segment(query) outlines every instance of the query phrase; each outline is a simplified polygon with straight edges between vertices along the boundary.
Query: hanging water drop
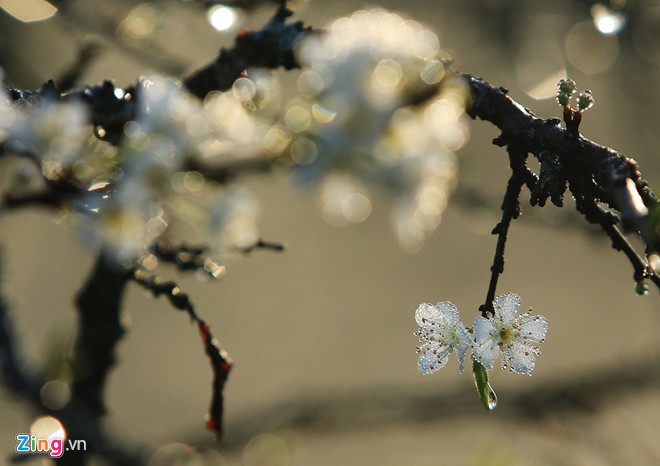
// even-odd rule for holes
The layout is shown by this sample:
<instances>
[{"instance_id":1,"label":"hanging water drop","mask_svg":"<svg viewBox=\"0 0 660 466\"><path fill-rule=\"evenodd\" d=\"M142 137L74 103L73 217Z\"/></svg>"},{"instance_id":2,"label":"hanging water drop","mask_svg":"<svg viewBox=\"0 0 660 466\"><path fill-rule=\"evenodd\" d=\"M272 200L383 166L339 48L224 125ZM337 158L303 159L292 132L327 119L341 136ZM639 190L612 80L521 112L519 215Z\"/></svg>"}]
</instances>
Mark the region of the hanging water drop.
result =
<instances>
[{"instance_id":1,"label":"hanging water drop","mask_svg":"<svg viewBox=\"0 0 660 466\"><path fill-rule=\"evenodd\" d=\"M496 394L488 382L488 390L489 388L488 397L487 408L490 412L496 408L498 400Z\"/></svg>"},{"instance_id":2,"label":"hanging water drop","mask_svg":"<svg viewBox=\"0 0 660 466\"><path fill-rule=\"evenodd\" d=\"M484 366L475 360L473 362L473 377L479 397L484 407L487 411L491 411L495 409L497 405L497 396L489 382L488 377L488 373Z\"/></svg>"}]
</instances>

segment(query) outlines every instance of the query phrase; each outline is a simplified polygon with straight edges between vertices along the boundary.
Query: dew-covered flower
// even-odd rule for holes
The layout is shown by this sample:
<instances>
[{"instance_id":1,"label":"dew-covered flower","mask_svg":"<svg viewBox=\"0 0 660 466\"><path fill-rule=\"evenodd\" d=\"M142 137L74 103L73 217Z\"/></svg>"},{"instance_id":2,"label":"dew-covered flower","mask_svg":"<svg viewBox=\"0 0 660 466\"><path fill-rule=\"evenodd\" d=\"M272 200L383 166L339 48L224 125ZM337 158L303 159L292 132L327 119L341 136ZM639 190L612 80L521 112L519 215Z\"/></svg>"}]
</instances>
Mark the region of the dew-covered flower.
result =
<instances>
[{"instance_id":1,"label":"dew-covered flower","mask_svg":"<svg viewBox=\"0 0 660 466\"><path fill-rule=\"evenodd\" d=\"M415 314L415 320L420 327L415 333L419 338L421 345L416 349L419 354L418 369L425 375L430 374L445 366L451 353L455 351L459 364L459 372L463 372L467 352L472 345L473 341L465 327L459 320L459 314L457 308L450 302L445 301L439 303L434 306L426 303L420 304Z\"/></svg>"},{"instance_id":2,"label":"dew-covered flower","mask_svg":"<svg viewBox=\"0 0 660 466\"><path fill-rule=\"evenodd\" d=\"M546 317L533 315L529 312L517 316L517 311L521 304L521 299L517 294L507 293L497 297L494 302L495 317L489 318L478 316L475 321L473 328L476 340L473 349L473 358L488 370L493 369L495 359L502 351L502 367L512 372L519 374L531 375L535 367L535 357L541 353L537 345L544 342L547 333L548 325Z\"/></svg>"}]
</instances>

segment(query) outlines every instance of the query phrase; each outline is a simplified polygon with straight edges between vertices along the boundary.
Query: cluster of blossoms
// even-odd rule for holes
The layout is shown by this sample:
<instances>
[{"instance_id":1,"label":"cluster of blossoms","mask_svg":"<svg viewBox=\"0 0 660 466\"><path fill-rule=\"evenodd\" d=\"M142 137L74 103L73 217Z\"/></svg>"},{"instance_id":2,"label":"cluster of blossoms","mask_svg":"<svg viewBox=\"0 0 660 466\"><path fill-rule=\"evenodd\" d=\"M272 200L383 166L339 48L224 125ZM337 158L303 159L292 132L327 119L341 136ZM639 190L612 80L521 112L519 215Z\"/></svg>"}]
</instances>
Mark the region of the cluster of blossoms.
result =
<instances>
[{"instance_id":1,"label":"cluster of blossoms","mask_svg":"<svg viewBox=\"0 0 660 466\"><path fill-rule=\"evenodd\" d=\"M197 159L208 165L226 162L236 157L250 157L263 150L257 145L267 130L231 92L213 94L202 103L186 93L172 80L156 77L141 80L138 86L139 103L136 118L125 126L123 139L117 153L122 172L111 193L93 189L85 202L97 215L85 218L91 241L99 243L121 261L140 257L157 238L166 235L171 240L185 238L187 242L207 244L217 251L232 247L243 247L254 243L258 236L257 228L258 204L249 191L237 186L224 186L207 179L199 172L186 169L186 162Z\"/></svg>"},{"instance_id":2,"label":"cluster of blossoms","mask_svg":"<svg viewBox=\"0 0 660 466\"><path fill-rule=\"evenodd\" d=\"M467 328L460 322L457 308L450 302L441 302L434 306L426 303L420 305L416 311L415 318L419 328L415 333L419 338L421 345L417 350L420 355L417 368L425 375L433 373L446 365L451 353L455 352L459 362L459 372L463 371L468 350L472 349L473 359L489 371L493 369L496 358L502 353L502 367L514 373L531 375L535 367L535 357L541 353L537 345L544 342L548 327L547 320L542 316L535 316L528 312L521 315L516 315L521 303L520 297L512 292L498 296L494 301L494 315L491 319L481 316L476 317L472 328Z\"/></svg>"},{"instance_id":3,"label":"cluster of blossoms","mask_svg":"<svg viewBox=\"0 0 660 466\"><path fill-rule=\"evenodd\" d=\"M467 126L462 118L466 102L466 89L446 71L444 60L448 58L440 48L437 36L416 22L380 9L374 9L338 19L324 30L324 35L311 37L299 44L298 56L305 69L298 81L300 96L290 102L286 111L287 123L292 133L291 156L300 166L299 175L306 182L323 179L321 205L325 219L336 225L364 220L370 213L369 187L387 191L395 197L392 213L393 225L401 246L408 251L417 251L439 223L449 194L455 183L456 163L454 153L468 140Z\"/></svg>"},{"instance_id":4,"label":"cluster of blossoms","mask_svg":"<svg viewBox=\"0 0 660 466\"><path fill-rule=\"evenodd\" d=\"M55 182L63 178L80 187L84 195L70 200L66 217L92 246L100 246L119 263L127 263L146 255L150 245L159 238L205 244L217 252L253 244L258 238L257 226L258 204L252 195L242 187L216 183L196 171L186 168L191 159L210 167L240 158L249 158L268 150L264 145L271 127L259 114L266 111L268 101L273 101L273 84L263 73L255 73L253 80L241 79L242 89L213 94L202 102L185 93L175 81L157 77L140 80L133 95L123 93L121 89L114 91L118 98L132 99L138 96L136 118L125 125L123 138L117 147L94 138L87 108L80 102L43 98L33 104L14 105L6 94L0 92L0 143L5 154L20 156L6 158L3 163L15 165L3 175L3 195L17 196L39 187L43 178ZM244 91L250 82L254 90ZM97 133L103 134L103 128L96 128Z\"/></svg>"},{"instance_id":5,"label":"cluster of blossoms","mask_svg":"<svg viewBox=\"0 0 660 466\"><path fill-rule=\"evenodd\" d=\"M201 102L184 91L175 81L157 77L141 79L131 92L115 89L116 98L136 101L136 117L126 125L117 147L94 138L87 109L80 102L44 99L17 109L5 95L0 95L0 139L4 152L30 156L38 168L33 177L56 181L66 176L86 194L71 202L68 217L89 244L99 246L123 264L147 254L149 246L160 238L207 244L217 250L246 246L257 240L256 218L259 210L256 200L243 188L217 183L190 167L221 167L238 160L277 160L273 165L295 166L298 179L321 185L320 207L326 220L333 225L364 221L371 212L371 190L381 189L393 195L391 219L402 248L415 253L438 225L456 179L456 152L469 138L464 116L467 90L446 68L447 56L440 48L437 36L416 22L378 8L337 19L322 35L311 35L297 46L298 59L305 70L298 79L299 95L281 107L278 82L268 73L253 69L235 81L231 91L212 93ZM96 127L97 135L104 137L104 128Z\"/></svg>"}]
</instances>

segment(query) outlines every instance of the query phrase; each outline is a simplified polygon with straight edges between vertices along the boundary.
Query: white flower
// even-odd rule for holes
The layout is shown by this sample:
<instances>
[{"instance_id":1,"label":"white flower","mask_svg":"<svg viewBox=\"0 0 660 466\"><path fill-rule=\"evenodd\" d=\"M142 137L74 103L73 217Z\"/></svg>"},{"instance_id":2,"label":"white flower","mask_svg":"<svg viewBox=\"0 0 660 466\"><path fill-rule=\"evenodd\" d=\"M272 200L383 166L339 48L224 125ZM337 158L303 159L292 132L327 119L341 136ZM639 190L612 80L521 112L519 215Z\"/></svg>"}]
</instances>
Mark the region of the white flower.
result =
<instances>
[{"instance_id":1,"label":"white flower","mask_svg":"<svg viewBox=\"0 0 660 466\"><path fill-rule=\"evenodd\" d=\"M502 367L514 373L530 375L535 367L535 357L541 353L537 345L544 342L547 333L548 323L544 316L533 316L528 312L517 317L517 311L521 303L520 297L512 292L496 297L494 304L495 316L489 319L481 316L477 317L474 323L475 343L473 350L473 358L489 370L493 369L494 361L502 350Z\"/></svg>"},{"instance_id":2,"label":"white flower","mask_svg":"<svg viewBox=\"0 0 660 466\"><path fill-rule=\"evenodd\" d=\"M456 350L456 355L459 362L459 372L463 372L467 352L473 342L467 330L459 320L458 309L450 302L445 301L439 303L434 306L426 303L420 304L415 314L415 320L420 327L415 335L419 336L419 341L423 344L416 349L420 356L417 367L425 375L430 374L445 366L452 351Z\"/></svg>"}]
</instances>

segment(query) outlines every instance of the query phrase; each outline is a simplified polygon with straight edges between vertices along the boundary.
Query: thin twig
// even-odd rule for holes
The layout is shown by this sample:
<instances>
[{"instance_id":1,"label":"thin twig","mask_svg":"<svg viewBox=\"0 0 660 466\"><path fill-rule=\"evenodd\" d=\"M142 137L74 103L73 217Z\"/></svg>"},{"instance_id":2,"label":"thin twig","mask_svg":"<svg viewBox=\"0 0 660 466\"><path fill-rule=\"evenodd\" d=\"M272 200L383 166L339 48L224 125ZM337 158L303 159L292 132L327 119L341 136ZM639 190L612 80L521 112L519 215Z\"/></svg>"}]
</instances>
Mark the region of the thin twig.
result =
<instances>
[{"instance_id":1,"label":"thin twig","mask_svg":"<svg viewBox=\"0 0 660 466\"><path fill-rule=\"evenodd\" d=\"M222 440L223 432L224 397L224 387L233 363L226 351L221 347L211 332L210 326L202 319L198 315L192 302L187 294L183 292L175 282L169 281L162 282L158 277L137 269L132 271L131 277L135 282L151 292L155 297L165 295L174 308L185 311L197 326L203 343L205 352L210 360L214 376L212 384L213 390L211 404L207 418L207 428L215 433L217 441Z\"/></svg>"},{"instance_id":2,"label":"thin twig","mask_svg":"<svg viewBox=\"0 0 660 466\"><path fill-rule=\"evenodd\" d=\"M498 239L495 254L491 268L491 276L485 302L480 308L480 311L485 318L489 314L494 315L493 303L497 287L499 276L503 273L505 260L504 256L509 227L512 220L518 218L521 212L519 198L522 187L525 183L525 174L526 170L525 161L527 157L527 153L522 149L512 144L507 147L512 170L512 174L508 182L506 192L501 206L502 212L502 216L501 220L496 227L492 230L492 234L498 234Z\"/></svg>"},{"instance_id":3,"label":"thin twig","mask_svg":"<svg viewBox=\"0 0 660 466\"><path fill-rule=\"evenodd\" d=\"M55 80L59 89L65 92L73 88L92 63L99 55L101 48L100 43L93 41L88 41L81 46L75 63L62 73L60 77Z\"/></svg>"}]
</instances>

